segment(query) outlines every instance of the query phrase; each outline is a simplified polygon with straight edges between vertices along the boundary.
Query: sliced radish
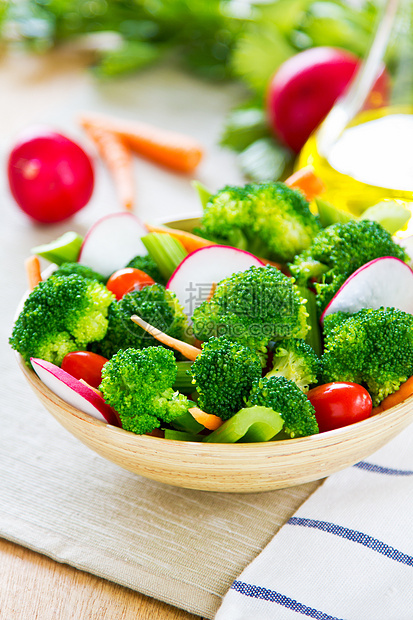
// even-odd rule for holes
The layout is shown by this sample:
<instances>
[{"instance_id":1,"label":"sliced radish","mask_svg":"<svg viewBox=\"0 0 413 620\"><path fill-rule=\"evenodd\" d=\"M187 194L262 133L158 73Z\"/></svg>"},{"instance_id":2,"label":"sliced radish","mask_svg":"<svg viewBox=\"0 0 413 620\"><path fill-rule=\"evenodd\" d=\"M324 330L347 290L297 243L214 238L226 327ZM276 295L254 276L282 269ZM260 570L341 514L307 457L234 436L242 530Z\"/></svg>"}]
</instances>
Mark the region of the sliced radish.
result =
<instances>
[{"instance_id":1,"label":"sliced radish","mask_svg":"<svg viewBox=\"0 0 413 620\"><path fill-rule=\"evenodd\" d=\"M364 308L378 309L382 307L393 307L408 313L413 313L413 271L406 263L394 257L381 257L368 262L353 273L340 288L322 314L321 321L328 315L339 311L354 313Z\"/></svg>"},{"instance_id":2,"label":"sliced radish","mask_svg":"<svg viewBox=\"0 0 413 620\"><path fill-rule=\"evenodd\" d=\"M190 317L198 306L207 299L213 285L230 276L234 273L244 271L253 265L261 267L265 264L251 253L231 247L220 245L214 245L196 250L187 256L176 269L165 287L175 293L186 314Z\"/></svg>"},{"instance_id":3,"label":"sliced radish","mask_svg":"<svg viewBox=\"0 0 413 620\"><path fill-rule=\"evenodd\" d=\"M107 215L98 220L89 230L84 239L79 255L78 262L87 266L107 277L117 270L126 266L131 259L138 255L146 255L147 251L141 240L142 236L148 234L148 230L133 213L121 212Z\"/></svg>"},{"instance_id":4,"label":"sliced radish","mask_svg":"<svg viewBox=\"0 0 413 620\"><path fill-rule=\"evenodd\" d=\"M108 405L100 394L68 373L52 363L38 358L31 358L32 365L36 373L42 382L55 394L67 403L88 414L97 419L115 426L120 426L120 421L117 413Z\"/></svg>"}]
</instances>

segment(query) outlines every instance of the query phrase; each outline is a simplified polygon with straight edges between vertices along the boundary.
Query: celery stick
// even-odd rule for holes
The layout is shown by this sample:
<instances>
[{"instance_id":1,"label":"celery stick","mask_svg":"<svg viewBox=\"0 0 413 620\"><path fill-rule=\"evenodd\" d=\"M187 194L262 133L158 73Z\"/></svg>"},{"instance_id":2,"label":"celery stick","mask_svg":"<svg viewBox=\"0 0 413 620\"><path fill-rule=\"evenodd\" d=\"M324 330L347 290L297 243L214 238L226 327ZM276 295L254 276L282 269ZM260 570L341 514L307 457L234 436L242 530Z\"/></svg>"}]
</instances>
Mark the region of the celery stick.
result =
<instances>
[{"instance_id":1,"label":"celery stick","mask_svg":"<svg viewBox=\"0 0 413 620\"><path fill-rule=\"evenodd\" d=\"M256 442L263 442L268 441L280 432L283 426L283 420L280 414L267 407L257 406L242 409L209 435L203 439L204 442L217 443Z\"/></svg>"},{"instance_id":2,"label":"celery stick","mask_svg":"<svg viewBox=\"0 0 413 620\"><path fill-rule=\"evenodd\" d=\"M76 262L83 242L83 237L73 231L68 231L56 240L46 244L37 246L31 249L32 253L46 259L55 264L60 265L65 262Z\"/></svg>"},{"instance_id":3,"label":"celery stick","mask_svg":"<svg viewBox=\"0 0 413 620\"><path fill-rule=\"evenodd\" d=\"M175 429L192 434L198 433L202 430L204 430L204 426L197 421L191 414L188 410L185 414L181 415L170 422L170 423Z\"/></svg>"},{"instance_id":4,"label":"celery stick","mask_svg":"<svg viewBox=\"0 0 413 620\"><path fill-rule=\"evenodd\" d=\"M173 385L173 389L182 392L186 394L190 394L196 390L192 381L192 375L187 371L190 371L193 363L192 361L178 361L177 364L177 373L175 381Z\"/></svg>"},{"instance_id":5,"label":"celery stick","mask_svg":"<svg viewBox=\"0 0 413 620\"><path fill-rule=\"evenodd\" d=\"M305 340L314 350L317 356L321 356L322 351L321 336L316 304L316 296L312 291L305 287L299 286L298 289L301 296L306 302L306 309L309 316L307 318L307 322L310 328Z\"/></svg>"},{"instance_id":6,"label":"celery stick","mask_svg":"<svg viewBox=\"0 0 413 620\"><path fill-rule=\"evenodd\" d=\"M203 184L196 180L193 180L191 183L194 188L197 192L203 208L204 210L208 203L212 195L213 195L212 192L207 189Z\"/></svg>"},{"instance_id":7,"label":"celery stick","mask_svg":"<svg viewBox=\"0 0 413 620\"><path fill-rule=\"evenodd\" d=\"M164 438L167 439L182 441L196 441L201 442L201 437L188 432L179 431L177 430L165 429L164 434Z\"/></svg>"},{"instance_id":8,"label":"celery stick","mask_svg":"<svg viewBox=\"0 0 413 620\"><path fill-rule=\"evenodd\" d=\"M157 265L159 270L164 278L168 280L176 268L188 254L180 242L167 233L151 233L141 238L149 254Z\"/></svg>"}]
</instances>

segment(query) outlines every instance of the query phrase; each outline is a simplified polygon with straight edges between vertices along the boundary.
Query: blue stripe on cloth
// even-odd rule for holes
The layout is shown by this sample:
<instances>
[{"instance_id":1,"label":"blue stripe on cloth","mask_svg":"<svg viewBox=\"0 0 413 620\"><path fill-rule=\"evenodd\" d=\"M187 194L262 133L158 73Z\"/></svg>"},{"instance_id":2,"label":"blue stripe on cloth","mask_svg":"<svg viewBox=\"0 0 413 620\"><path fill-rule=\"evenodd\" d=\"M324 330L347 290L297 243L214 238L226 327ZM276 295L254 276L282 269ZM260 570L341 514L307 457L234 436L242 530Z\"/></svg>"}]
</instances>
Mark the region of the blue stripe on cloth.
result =
<instances>
[{"instance_id":1,"label":"blue stripe on cloth","mask_svg":"<svg viewBox=\"0 0 413 620\"><path fill-rule=\"evenodd\" d=\"M405 564L409 566L413 566L413 556L409 556L379 540L359 531L350 529L333 523L305 518L295 517L291 517L286 524L313 528L321 530L363 545L375 551L384 555L390 559Z\"/></svg>"},{"instance_id":2,"label":"blue stripe on cloth","mask_svg":"<svg viewBox=\"0 0 413 620\"><path fill-rule=\"evenodd\" d=\"M402 476L408 476L413 475L413 470L404 470L389 468L374 464L364 461L360 461L353 466L373 473L377 473L389 475Z\"/></svg>"},{"instance_id":3,"label":"blue stripe on cloth","mask_svg":"<svg viewBox=\"0 0 413 620\"><path fill-rule=\"evenodd\" d=\"M231 589L235 590L241 594L253 598L276 603L295 612L300 613L311 618L318 620L340 620L339 618L330 615L323 612L307 606L297 601L270 589L250 584L237 580L232 583Z\"/></svg>"}]
</instances>

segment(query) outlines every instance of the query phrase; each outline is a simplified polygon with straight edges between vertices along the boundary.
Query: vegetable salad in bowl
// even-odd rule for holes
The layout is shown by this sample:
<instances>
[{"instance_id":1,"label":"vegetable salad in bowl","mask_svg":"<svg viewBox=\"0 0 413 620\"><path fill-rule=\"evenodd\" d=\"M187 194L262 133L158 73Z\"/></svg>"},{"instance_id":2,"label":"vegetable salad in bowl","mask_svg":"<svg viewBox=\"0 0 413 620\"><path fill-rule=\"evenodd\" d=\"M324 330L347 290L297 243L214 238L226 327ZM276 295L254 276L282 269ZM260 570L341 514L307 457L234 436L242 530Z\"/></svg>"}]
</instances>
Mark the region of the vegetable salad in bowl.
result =
<instances>
[{"instance_id":1,"label":"vegetable salad in bowl","mask_svg":"<svg viewBox=\"0 0 413 620\"><path fill-rule=\"evenodd\" d=\"M307 176L300 190L299 180L224 188L212 196L199 187L205 212L191 232L165 226L143 225L132 213L117 213L102 218L90 229L80 248L58 240L35 251L55 263L54 270L45 281L39 276L24 302L9 341L21 356L27 369L32 367L45 386L65 402L128 435L150 436L148 440L173 440L182 444L261 444L282 445L314 438L366 420L408 398L413 389L413 271L408 265L411 257L394 236L393 204L370 209L371 219L334 220L334 208L319 201L319 214L310 208Z\"/></svg>"}]
</instances>

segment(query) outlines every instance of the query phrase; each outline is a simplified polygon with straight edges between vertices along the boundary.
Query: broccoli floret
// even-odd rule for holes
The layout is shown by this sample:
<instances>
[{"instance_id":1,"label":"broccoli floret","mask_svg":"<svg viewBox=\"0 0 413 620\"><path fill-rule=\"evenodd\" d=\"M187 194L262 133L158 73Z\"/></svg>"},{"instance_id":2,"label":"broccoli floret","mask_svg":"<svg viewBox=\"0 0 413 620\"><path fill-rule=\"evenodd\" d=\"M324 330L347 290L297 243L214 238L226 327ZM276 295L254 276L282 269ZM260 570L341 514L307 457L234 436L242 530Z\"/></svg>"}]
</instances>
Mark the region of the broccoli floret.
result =
<instances>
[{"instance_id":1,"label":"broccoli floret","mask_svg":"<svg viewBox=\"0 0 413 620\"><path fill-rule=\"evenodd\" d=\"M131 321L131 316L136 314L153 326L173 337L183 340L187 339L188 322L185 314L179 303L175 294L158 284L145 287L139 291L133 291L123 296L119 301L115 301L110 305L108 313L108 328L105 337L97 344L97 350L104 356L109 358L120 350L130 348L139 349L150 346L161 346L159 342L137 325Z\"/></svg>"},{"instance_id":2,"label":"broccoli floret","mask_svg":"<svg viewBox=\"0 0 413 620\"><path fill-rule=\"evenodd\" d=\"M134 268L143 271L153 279L156 283L164 285L166 284L166 280L161 274L157 265L149 254L144 256L136 256L128 263L126 267L130 268Z\"/></svg>"},{"instance_id":3,"label":"broccoli floret","mask_svg":"<svg viewBox=\"0 0 413 620\"><path fill-rule=\"evenodd\" d=\"M403 382L413 375L413 315L394 308L381 308L376 310L370 309L363 309L352 315L339 313L327 316L324 321L325 349L322 359L323 382L340 381L347 381L365 385L372 397L373 405L377 406L384 398L398 389Z\"/></svg>"},{"instance_id":4,"label":"broccoli floret","mask_svg":"<svg viewBox=\"0 0 413 620\"><path fill-rule=\"evenodd\" d=\"M384 256L393 256L403 260L408 260L405 251L393 241L391 236L381 225L376 222L365 220L360 220L329 226L317 235L308 249L298 256L290 266L291 273L297 279L297 284L306 286L310 279L315 281L316 297L318 309L321 312L331 300L334 295L350 275L364 264L376 258Z\"/></svg>"},{"instance_id":5,"label":"broccoli floret","mask_svg":"<svg viewBox=\"0 0 413 620\"><path fill-rule=\"evenodd\" d=\"M261 363L259 357L250 349L237 343L233 343L224 337L211 339L203 345L201 354L196 359L192 366L193 382L199 396L198 403L201 409L217 415L225 420L229 418L244 406L245 398L250 392L254 379L261 377Z\"/></svg>"},{"instance_id":6,"label":"broccoli floret","mask_svg":"<svg viewBox=\"0 0 413 620\"><path fill-rule=\"evenodd\" d=\"M268 342L291 337L304 338L308 330L305 302L298 293L293 280L271 266L261 267L253 266L243 272L234 274L219 283L210 301L204 301L195 311L192 318L195 336L204 342L213 336L225 335L229 339L252 349L260 355L263 365L265 365Z\"/></svg>"},{"instance_id":7,"label":"broccoli floret","mask_svg":"<svg viewBox=\"0 0 413 620\"><path fill-rule=\"evenodd\" d=\"M58 268L52 275L55 276L68 276L73 274L81 276L88 279L94 280L102 284L106 284L107 279L101 274L86 266L76 262L66 262L61 264Z\"/></svg>"},{"instance_id":8,"label":"broccoli floret","mask_svg":"<svg viewBox=\"0 0 413 620\"><path fill-rule=\"evenodd\" d=\"M22 311L16 321L10 340L11 346L21 354L28 364L31 357L37 357L60 365L65 355L72 351L85 349L89 342L104 338L108 324L107 315L109 306L115 297L101 283L75 275L54 276L38 284L25 301Z\"/></svg>"},{"instance_id":9,"label":"broccoli floret","mask_svg":"<svg viewBox=\"0 0 413 620\"><path fill-rule=\"evenodd\" d=\"M282 376L295 382L302 391L307 392L310 385L316 383L321 369L320 360L315 353L313 348L301 339L292 338L282 341L275 349L273 359L273 367L271 371L267 373L266 377L277 376Z\"/></svg>"},{"instance_id":10,"label":"broccoli floret","mask_svg":"<svg viewBox=\"0 0 413 620\"><path fill-rule=\"evenodd\" d=\"M312 405L303 392L293 381L282 376L273 376L259 379L254 382L252 390L247 403L247 407L258 405L270 408L280 414L284 421L284 426L283 431L291 438L316 434L319 432L318 425L315 416L315 411Z\"/></svg>"},{"instance_id":11,"label":"broccoli floret","mask_svg":"<svg viewBox=\"0 0 413 620\"><path fill-rule=\"evenodd\" d=\"M176 362L172 352L162 347L150 347L140 350L130 348L118 352L103 367L100 389L105 399L119 414L123 429L139 434L147 433L161 426L161 422L168 423L180 416L185 414L193 403L184 396L172 388L176 375Z\"/></svg>"},{"instance_id":12,"label":"broccoli floret","mask_svg":"<svg viewBox=\"0 0 413 620\"><path fill-rule=\"evenodd\" d=\"M321 229L318 218L311 213L308 202L300 192L292 189L280 182L258 184L249 184L243 187L227 186L211 197L205 208L197 233L218 243L231 245L251 252L257 255L282 262L290 261L309 246L313 238Z\"/></svg>"}]
</instances>

